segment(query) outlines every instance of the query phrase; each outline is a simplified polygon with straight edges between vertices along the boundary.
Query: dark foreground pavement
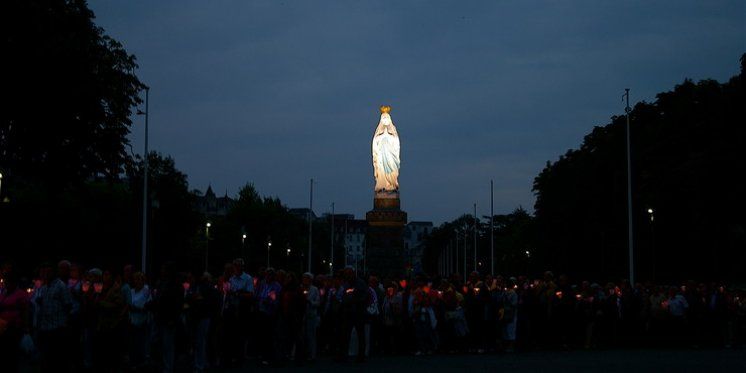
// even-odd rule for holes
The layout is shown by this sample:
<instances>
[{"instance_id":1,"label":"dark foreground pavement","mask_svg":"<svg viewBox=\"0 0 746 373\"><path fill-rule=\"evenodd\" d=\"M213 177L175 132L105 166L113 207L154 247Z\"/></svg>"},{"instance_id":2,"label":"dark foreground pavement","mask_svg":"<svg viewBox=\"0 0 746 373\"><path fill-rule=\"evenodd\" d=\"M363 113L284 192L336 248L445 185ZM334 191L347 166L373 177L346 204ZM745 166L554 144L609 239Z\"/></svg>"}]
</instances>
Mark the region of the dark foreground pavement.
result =
<instances>
[{"instance_id":1,"label":"dark foreground pavement","mask_svg":"<svg viewBox=\"0 0 746 373\"><path fill-rule=\"evenodd\" d=\"M312 364L296 366L289 363L281 367L258 367L254 362L248 362L242 369L232 370L236 372L247 371L347 372L375 372L390 373L435 372L464 372L468 373L491 372L636 372L739 372L746 373L746 350L625 350L603 351L579 351L565 352L553 351L518 353L507 355L467 355L407 357L409 356L372 358L363 363L337 363L329 359L322 359Z\"/></svg>"},{"instance_id":2,"label":"dark foreground pavement","mask_svg":"<svg viewBox=\"0 0 746 373\"><path fill-rule=\"evenodd\" d=\"M266 367L260 366L257 361L246 361L242 367L229 370L211 370L210 372L376 372L384 373L447 372L479 373L484 372L550 372L554 373L569 372L600 372L604 373L625 372L637 373L644 372L707 372L718 373L733 372L746 373L746 348L725 350L699 350L689 349L667 350L622 350L600 351L546 351L491 355L453 355L374 357L363 363L348 362L338 363L329 358L323 358L313 363L309 363L299 366L289 362L280 366ZM188 361L181 359L177 364L176 372L191 372ZM23 364L20 372L38 372L39 368L37 364ZM156 372L155 368L143 372ZM0 361L0 373L5 373L1 366Z\"/></svg>"}]
</instances>

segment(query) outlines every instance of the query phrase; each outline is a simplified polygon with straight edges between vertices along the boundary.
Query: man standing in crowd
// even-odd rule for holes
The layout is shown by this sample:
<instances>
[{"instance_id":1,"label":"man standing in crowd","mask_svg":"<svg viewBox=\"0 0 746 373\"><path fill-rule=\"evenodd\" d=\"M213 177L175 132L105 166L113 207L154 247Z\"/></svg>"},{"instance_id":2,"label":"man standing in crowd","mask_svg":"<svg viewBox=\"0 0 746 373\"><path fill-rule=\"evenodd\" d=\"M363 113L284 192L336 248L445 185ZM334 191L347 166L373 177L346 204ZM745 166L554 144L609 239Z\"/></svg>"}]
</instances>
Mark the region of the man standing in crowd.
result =
<instances>
[{"instance_id":1,"label":"man standing in crowd","mask_svg":"<svg viewBox=\"0 0 746 373\"><path fill-rule=\"evenodd\" d=\"M278 355L277 336L275 335L277 323L277 318L280 295L282 288L276 280L275 272L273 268L267 268L264 281L261 283L258 294L258 323L259 331L258 342L260 349L261 359L262 365L269 365L276 362Z\"/></svg>"},{"instance_id":2,"label":"man standing in crowd","mask_svg":"<svg viewBox=\"0 0 746 373\"><path fill-rule=\"evenodd\" d=\"M181 314L184 302L184 293L182 285L178 283L177 277L173 263L167 263L162 266L160 283L156 286L154 299L155 305L155 320L161 343L162 365L163 372L169 373L174 371L175 353L175 335L179 324L181 320Z\"/></svg>"},{"instance_id":3,"label":"man standing in crowd","mask_svg":"<svg viewBox=\"0 0 746 373\"><path fill-rule=\"evenodd\" d=\"M41 370L63 372L70 370L69 352L70 340L67 332L68 318L72 305L72 300L66 285L56 274L51 264L45 263L40 266L39 274L42 284L35 297L39 347L41 354Z\"/></svg>"},{"instance_id":4,"label":"man standing in crowd","mask_svg":"<svg viewBox=\"0 0 746 373\"><path fill-rule=\"evenodd\" d=\"M366 309L369 298L368 287L363 280L356 275L352 267L348 266L343 271L342 275L344 281L341 294L341 312L342 326L340 330L339 342L338 361L345 361L348 352L351 333L354 327L356 332L358 344L357 362L363 362L365 359L365 327Z\"/></svg>"},{"instance_id":5,"label":"man standing in crowd","mask_svg":"<svg viewBox=\"0 0 746 373\"><path fill-rule=\"evenodd\" d=\"M303 293L305 296L307 304L306 306L304 332L304 342L307 346L308 358L309 361L315 361L317 350L317 336L316 332L319 324L319 315L318 310L321 302L320 293L317 287L313 285L313 274L306 272L303 276L302 281Z\"/></svg>"},{"instance_id":6,"label":"man standing in crowd","mask_svg":"<svg viewBox=\"0 0 746 373\"><path fill-rule=\"evenodd\" d=\"M233 262L233 272L228 281L229 285L226 296L225 307L223 312L226 337L226 357L227 363L231 365L239 363L245 356L248 340L249 327L252 314L252 303L254 295L254 287L253 278L244 271L244 260L240 258L236 258Z\"/></svg>"}]
</instances>

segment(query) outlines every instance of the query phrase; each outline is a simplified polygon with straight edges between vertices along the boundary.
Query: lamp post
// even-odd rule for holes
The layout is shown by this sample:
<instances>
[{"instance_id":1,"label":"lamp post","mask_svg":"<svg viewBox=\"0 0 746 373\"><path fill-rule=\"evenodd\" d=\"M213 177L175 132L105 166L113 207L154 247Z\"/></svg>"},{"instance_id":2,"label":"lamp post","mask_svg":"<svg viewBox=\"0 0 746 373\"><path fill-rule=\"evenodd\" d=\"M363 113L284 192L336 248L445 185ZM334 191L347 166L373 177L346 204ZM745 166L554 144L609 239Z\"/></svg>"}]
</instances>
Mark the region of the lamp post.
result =
<instances>
[{"instance_id":1,"label":"lamp post","mask_svg":"<svg viewBox=\"0 0 746 373\"><path fill-rule=\"evenodd\" d=\"M312 270L312 224L313 216L312 218L313 210L313 184L314 182L312 177L310 180L310 193L309 202L308 223L309 227L308 234L308 271L311 272Z\"/></svg>"},{"instance_id":2,"label":"lamp post","mask_svg":"<svg viewBox=\"0 0 746 373\"><path fill-rule=\"evenodd\" d=\"M333 276L334 249L334 229L335 231L334 222L335 204L336 203L332 202L331 207L331 229L330 246L331 254L330 252L329 274Z\"/></svg>"},{"instance_id":3,"label":"lamp post","mask_svg":"<svg viewBox=\"0 0 746 373\"><path fill-rule=\"evenodd\" d=\"M627 173L628 226L629 276L630 285L631 283L633 287L635 283L634 274L634 252L633 229L632 191L631 168L630 119L631 109L629 105L629 93L630 89L626 87L624 96L626 100L626 106L625 110L626 114L626 127Z\"/></svg>"},{"instance_id":4,"label":"lamp post","mask_svg":"<svg viewBox=\"0 0 746 373\"><path fill-rule=\"evenodd\" d=\"M208 272L209 266L209 230L211 226L211 222L207 222L205 226L206 247L205 254L205 272Z\"/></svg>"},{"instance_id":5,"label":"lamp post","mask_svg":"<svg viewBox=\"0 0 746 373\"><path fill-rule=\"evenodd\" d=\"M148 141L149 97L149 87L145 87L145 111L138 110L137 115L145 115L145 132L143 164L143 205L142 228L141 260L141 270L145 273L147 273L146 265L147 259L147 229L148 207L148 191L149 157Z\"/></svg>"},{"instance_id":6,"label":"lamp post","mask_svg":"<svg viewBox=\"0 0 746 373\"><path fill-rule=\"evenodd\" d=\"M241 238L241 245L242 257L246 258L245 245L245 241L247 237L248 236L244 233ZM244 260L246 260L245 258Z\"/></svg>"},{"instance_id":7,"label":"lamp post","mask_svg":"<svg viewBox=\"0 0 746 373\"><path fill-rule=\"evenodd\" d=\"M651 237L651 244L652 266L652 280L655 281L656 277L656 241L654 225L654 212L653 208L648 208L647 212L649 216L650 223Z\"/></svg>"},{"instance_id":8,"label":"lamp post","mask_svg":"<svg viewBox=\"0 0 746 373\"><path fill-rule=\"evenodd\" d=\"M271 267L270 266L270 251L272 246L272 242L270 239L267 244L267 268Z\"/></svg>"},{"instance_id":9,"label":"lamp post","mask_svg":"<svg viewBox=\"0 0 746 373\"><path fill-rule=\"evenodd\" d=\"M490 255L491 263L490 272L493 276L495 271L494 254L494 199L493 192L494 188L493 183L493 179L490 182Z\"/></svg>"},{"instance_id":10,"label":"lamp post","mask_svg":"<svg viewBox=\"0 0 746 373\"><path fill-rule=\"evenodd\" d=\"M474 216L474 267L474 271L477 271L477 231L478 227L476 211L477 206L475 202L473 205L474 213L473 218Z\"/></svg>"}]
</instances>

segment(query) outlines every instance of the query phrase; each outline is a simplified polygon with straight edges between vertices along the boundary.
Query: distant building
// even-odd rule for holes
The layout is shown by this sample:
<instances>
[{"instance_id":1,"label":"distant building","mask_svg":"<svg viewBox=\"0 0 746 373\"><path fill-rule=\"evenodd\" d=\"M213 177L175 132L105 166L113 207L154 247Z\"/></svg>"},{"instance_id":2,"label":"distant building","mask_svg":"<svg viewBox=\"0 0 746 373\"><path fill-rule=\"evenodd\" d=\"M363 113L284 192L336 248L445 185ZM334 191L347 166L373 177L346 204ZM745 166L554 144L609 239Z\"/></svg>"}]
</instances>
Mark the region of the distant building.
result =
<instances>
[{"instance_id":1,"label":"distant building","mask_svg":"<svg viewBox=\"0 0 746 373\"><path fill-rule=\"evenodd\" d=\"M291 208L288 211L291 215L295 216L300 219L303 220L307 221L308 219L309 212L310 212L312 221L317 219L317 217L313 211L308 208Z\"/></svg>"},{"instance_id":2,"label":"distant building","mask_svg":"<svg viewBox=\"0 0 746 373\"><path fill-rule=\"evenodd\" d=\"M413 221L406 225L404 231L404 254L406 259L410 264L415 272L422 271L422 260L423 256L425 239L431 234L434 228L432 222Z\"/></svg>"},{"instance_id":3,"label":"distant building","mask_svg":"<svg viewBox=\"0 0 746 373\"><path fill-rule=\"evenodd\" d=\"M364 268L365 250L366 245L367 221L363 220L350 219L344 221L344 235L344 245L346 252L346 264L354 267L361 272Z\"/></svg>"},{"instance_id":4,"label":"distant building","mask_svg":"<svg viewBox=\"0 0 746 373\"><path fill-rule=\"evenodd\" d=\"M235 202L232 198L228 197L227 191L223 197L217 197L209 185L208 188L204 195L197 197L196 206L196 210L208 217L221 216L227 215Z\"/></svg>"},{"instance_id":5,"label":"distant building","mask_svg":"<svg viewBox=\"0 0 746 373\"><path fill-rule=\"evenodd\" d=\"M333 214L334 221L335 253L344 253L343 263L340 259L335 260L335 267L338 265L349 265L355 267L359 272L365 269L364 263L365 257L366 237L368 224L366 220L356 220L354 214L346 214ZM331 225L331 220L332 214L326 213L322 215L322 219Z\"/></svg>"}]
</instances>

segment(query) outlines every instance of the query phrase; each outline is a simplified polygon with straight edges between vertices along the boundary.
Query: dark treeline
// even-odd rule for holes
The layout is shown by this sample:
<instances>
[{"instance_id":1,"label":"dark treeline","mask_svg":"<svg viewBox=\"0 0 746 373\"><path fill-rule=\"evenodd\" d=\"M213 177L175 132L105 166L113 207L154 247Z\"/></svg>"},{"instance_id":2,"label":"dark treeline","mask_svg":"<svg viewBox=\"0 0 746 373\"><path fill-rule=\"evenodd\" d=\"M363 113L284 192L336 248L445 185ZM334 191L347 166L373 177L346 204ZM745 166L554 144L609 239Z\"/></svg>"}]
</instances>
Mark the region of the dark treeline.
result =
<instances>
[{"instance_id":1,"label":"dark treeline","mask_svg":"<svg viewBox=\"0 0 746 373\"><path fill-rule=\"evenodd\" d=\"M746 219L742 213L746 207L746 181L744 177L746 154L746 95L744 83L745 57L741 57L741 72L724 84L709 79L695 83L687 79L671 91L659 93L654 103L639 102L631 112L632 183L635 260L639 280L669 280L693 277L743 281L746 261ZM596 127L584 140L579 150L570 150L557 161L548 165L535 180L533 189L537 197L535 211L540 253L549 261L568 273L596 278L620 278L627 273L627 211L625 134L626 118L618 115L608 125ZM652 209L652 219L647 209Z\"/></svg>"},{"instance_id":2,"label":"dark treeline","mask_svg":"<svg viewBox=\"0 0 746 373\"><path fill-rule=\"evenodd\" d=\"M127 138L133 125L143 123L143 117L134 115L142 104L144 84L135 74L137 67L136 59L94 23L94 15L83 0L12 0L3 4L6 22L4 44L7 57L1 75L7 94L0 119L0 201L0 261L10 260L28 269L44 260L56 261L66 256L82 263L119 267L123 263L140 263L143 165L141 156L135 154ZM307 248L306 224L289 213L277 198L261 198L250 184L241 190L236 204L228 216L214 222L210 234L210 268L217 269L226 261L240 255L251 259L249 270L266 261L266 243L271 239L278 250L271 252L273 264L295 268L300 264L299 249L287 255L286 248ZM186 175L177 169L172 157L153 152L149 156L149 270L168 260L176 260L182 268L203 269L206 245L205 224L209 219L194 210L199 191L190 191ZM315 228L320 235L329 230L321 225Z\"/></svg>"},{"instance_id":3,"label":"dark treeline","mask_svg":"<svg viewBox=\"0 0 746 373\"><path fill-rule=\"evenodd\" d=\"M744 88L746 57L741 57L741 72L724 84L710 79L695 83L687 79L671 91L658 94L654 103L639 102L630 113L632 154L633 216L636 273L638 280L675 280L686 278L732 280L744 281L746 262L746 221L744 217L746 181L746 95ZM526 271L535 276L544 268L552 268L581 277L605 280L624 278L628 275L626 148L626 116L614 116L609 124L595 127L585 138L579 149L569 150L555 162L549 162L535 179L533 190L537 198L534 217L519 209L512 214L496 216L495 235L496 271ZM463 271L463 245L466 244L467 271L473 270L473 216L463 216L436 229L428 244L426 263L434 273L441 253L456 245L456 230L460 236L459 272ZM486 270L489 260L489 216L478 222L478 269Z\"/></svg>"}]
</instances>

